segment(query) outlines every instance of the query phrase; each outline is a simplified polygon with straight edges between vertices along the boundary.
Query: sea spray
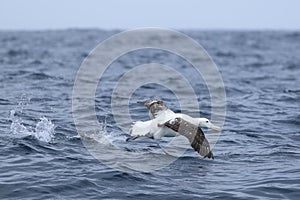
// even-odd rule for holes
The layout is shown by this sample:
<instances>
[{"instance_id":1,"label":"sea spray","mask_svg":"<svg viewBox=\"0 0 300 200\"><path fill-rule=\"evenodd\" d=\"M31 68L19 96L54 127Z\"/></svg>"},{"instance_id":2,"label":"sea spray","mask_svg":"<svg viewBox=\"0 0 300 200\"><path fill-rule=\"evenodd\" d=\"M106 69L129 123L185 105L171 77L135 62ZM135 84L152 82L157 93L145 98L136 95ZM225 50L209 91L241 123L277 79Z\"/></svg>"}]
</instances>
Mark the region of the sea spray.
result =
<instances>
[{"instance_id":1,"label":"sea spray","mask_svg":"<svg viewBox=\"0 0 300 200\"><path fill-rule=\"evenodd\" d=\"M50 142L54 139L55 133L54 128L55 130L55 125L49 120L45 117L41 117L40 119L33 130L29 130L31 129L29 126L27 127L24 125L22 119L16 115L16 111L15 110L11 110L9 119L11 120L11 125L10 127L11 133L21 137L32 136L37 139L44 142Z\"/></svg>"},{"instance_id":2,"label":"sea spray","mask_svg":"<svg viewBox=\"0 0 300 200\"><path fill-rule=\"evenodd\" d=\"M47 142L51 142L53 139L55 135L54 128L55 130L55 125L49 120L45 117L41 117L39 122L36 124L35 131L33 133L34 137L39 140L42 141Z\"/></svg>"}]
</instances>

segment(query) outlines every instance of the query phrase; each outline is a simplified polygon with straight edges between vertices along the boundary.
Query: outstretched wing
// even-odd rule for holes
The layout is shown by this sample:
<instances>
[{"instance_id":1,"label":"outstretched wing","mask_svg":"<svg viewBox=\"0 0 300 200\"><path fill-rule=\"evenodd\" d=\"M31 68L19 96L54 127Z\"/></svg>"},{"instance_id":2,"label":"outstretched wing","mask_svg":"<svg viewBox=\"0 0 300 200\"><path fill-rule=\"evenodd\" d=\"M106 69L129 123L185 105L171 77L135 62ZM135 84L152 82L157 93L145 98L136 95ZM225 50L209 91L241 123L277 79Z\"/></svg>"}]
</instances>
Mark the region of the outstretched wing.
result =
<instances>
[{"instance_id":1,"label":"outstretched wing","mask_svg":"<svg viewBox=\"0 0 300 200\"><path fill-rule=\"evenodd\" d=\"M162 100L158 99L148 99L150 100L143 101L139 101L136 103L140 103L147 107L153 118L156 118L162 110L163 111L168 110L168 108L164 102Z\"/></svg>"},{"instance_id":2,"label":"outstretched wing","mask_svg":"<svg viewBox=\"0 0 300 200\"><path fill-rule=\"evenodd\" d=\"M181 118L176 118L169 121L164 124L165 126L186 137L189 141L194 150L198 152L201 156L210 158L214 159L213 153L211 152L209 143L205 137L205 136L201 128Z\"/></svg>"}]
</instances>

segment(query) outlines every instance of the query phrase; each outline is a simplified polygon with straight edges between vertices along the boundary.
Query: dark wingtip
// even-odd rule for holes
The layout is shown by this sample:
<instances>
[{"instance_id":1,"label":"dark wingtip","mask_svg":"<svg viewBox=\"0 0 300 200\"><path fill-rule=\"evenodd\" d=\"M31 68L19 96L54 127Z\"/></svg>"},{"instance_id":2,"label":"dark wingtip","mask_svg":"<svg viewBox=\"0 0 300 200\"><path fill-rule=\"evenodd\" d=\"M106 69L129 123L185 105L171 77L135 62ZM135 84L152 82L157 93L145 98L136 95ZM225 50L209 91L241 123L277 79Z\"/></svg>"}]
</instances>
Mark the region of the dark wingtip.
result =
<instances>
[{"instance_id":1,"label":"dark wingtip","mask_svg":"<svg viewBox=\"0 0 300 200\"><path fill-rule=\"evenodd\" d=\"M211 151L205 156L203 157L206 158L206 157L214 160L214 156L212 152Z\"/></svg>"}]
</instances>

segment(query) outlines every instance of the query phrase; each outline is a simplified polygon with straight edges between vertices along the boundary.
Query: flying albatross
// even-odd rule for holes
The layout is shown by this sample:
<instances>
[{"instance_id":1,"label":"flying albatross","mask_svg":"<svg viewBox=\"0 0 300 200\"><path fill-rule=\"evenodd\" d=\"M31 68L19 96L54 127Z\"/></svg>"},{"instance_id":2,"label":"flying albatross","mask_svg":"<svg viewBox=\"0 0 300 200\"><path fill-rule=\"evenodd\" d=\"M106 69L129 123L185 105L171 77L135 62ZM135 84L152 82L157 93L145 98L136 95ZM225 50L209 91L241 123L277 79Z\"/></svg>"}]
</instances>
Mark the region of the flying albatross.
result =
<instances>
[{"instance_id":1,"label":"flying albatross","mask_svg":"<svg viewBox=\"0 0 300 200\"><path fill-rule=\"evenodd\" d=\"M198 152L201 156L214 159L213 153L211 151L209 143L206 138L201 128L202 127L210 128L218 131L222 131L219 127L211 123L208 119L204 118L194 118L188 115L179 113L175 113L167 107L163 101L159 99L151 99L144 101L137 101L149 109L152 119L147 121L137 121L133 123L129 131L129 132L132 137L126 140L133 140L139 137L150 137L154 139L159 139L162 137L174 137L178 135L182 135L186 137L189 141L194 150Z\"/></svg>"}]
</instances>

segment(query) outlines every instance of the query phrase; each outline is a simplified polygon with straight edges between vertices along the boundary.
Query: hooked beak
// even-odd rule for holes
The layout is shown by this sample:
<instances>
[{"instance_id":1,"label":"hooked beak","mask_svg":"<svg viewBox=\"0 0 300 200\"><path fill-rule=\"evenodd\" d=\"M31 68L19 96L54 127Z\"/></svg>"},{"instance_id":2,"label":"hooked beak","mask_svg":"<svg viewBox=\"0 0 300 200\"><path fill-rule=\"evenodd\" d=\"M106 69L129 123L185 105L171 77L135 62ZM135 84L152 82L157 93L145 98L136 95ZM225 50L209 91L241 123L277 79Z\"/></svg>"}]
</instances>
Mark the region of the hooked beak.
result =
<instances>
[{"instance_id":1,"label":"hooked beak","mask_svg":"<svg viewBox=\"0 0 300 200\"><path fill-rule=\"evenodd\" d=\"M219 132L221 131L221 128L220 127L213 124L212 125L211 123L210 128Z\"/></svg>"}]
</instances>

